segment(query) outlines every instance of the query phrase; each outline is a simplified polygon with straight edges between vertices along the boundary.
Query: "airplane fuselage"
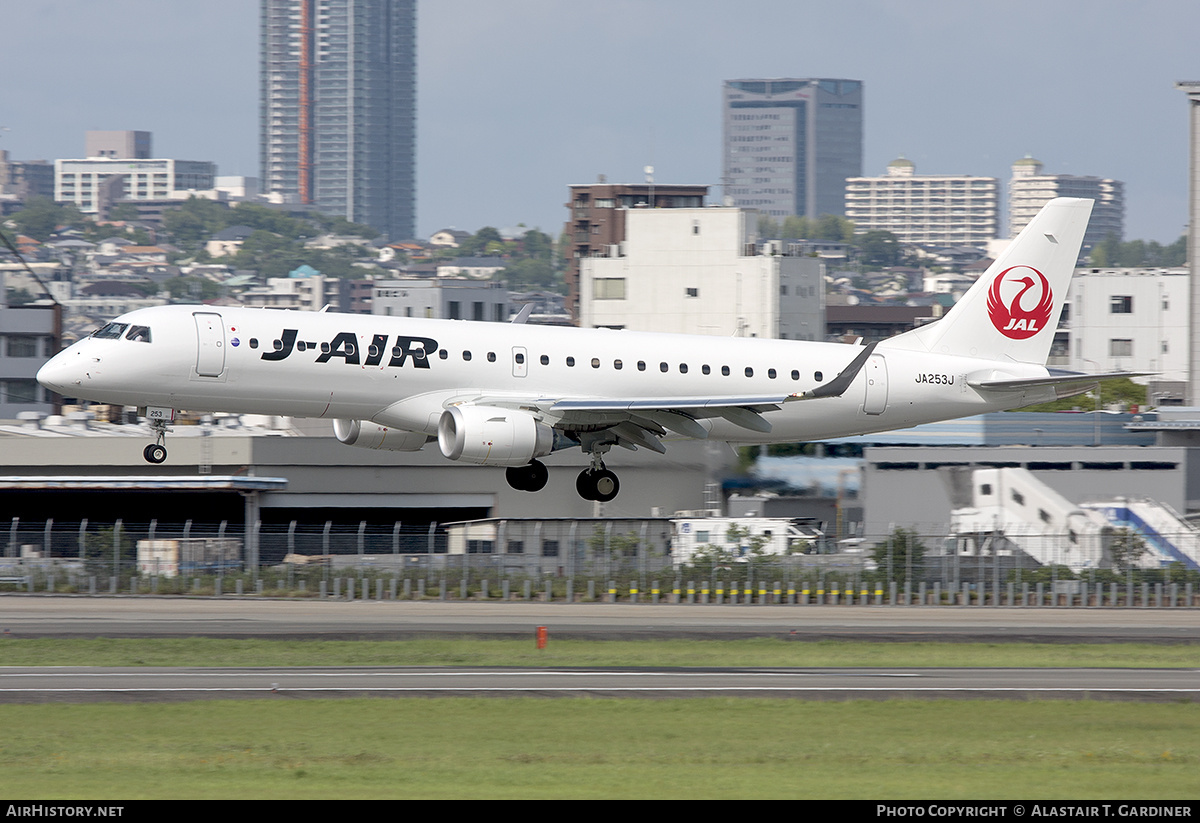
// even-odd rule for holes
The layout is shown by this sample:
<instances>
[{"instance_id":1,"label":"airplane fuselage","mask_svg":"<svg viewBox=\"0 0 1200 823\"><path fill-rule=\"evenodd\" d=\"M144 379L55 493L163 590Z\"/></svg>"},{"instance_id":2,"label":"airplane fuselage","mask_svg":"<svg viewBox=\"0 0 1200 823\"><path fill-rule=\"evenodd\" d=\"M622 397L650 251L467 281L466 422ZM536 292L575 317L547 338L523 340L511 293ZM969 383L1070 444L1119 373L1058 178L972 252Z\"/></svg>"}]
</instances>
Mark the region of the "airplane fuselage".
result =
<instances>
[{"instance_id":1,"label":"airplane fuselage","mask_svg":"<svg viewBox=\"0 0 1200 823\"><path fill-rule=\"evenodd\" d=\"M370 420L386 426L435 435L442 412L452 404L488 402L488 398L689 398L802 394L832 380L863 349L846 344L678 335L413 318L180 305L137 310L117 318L119 333L84 338L49 362L38 378L65 396L121 405L221 412ZM842 396L786 404L763 415L771 431L753 431L719 417L699 421L713 438L750 443L816 440L905 427L1053 399L1049 388L995 394L969 387L966 376L994 369L993 360L892 348L884 340ZM1010 373L1046 375L1044 367L1015 364ZM148 329L144 336L128 339L135 326Z\"/></svg>"}]
</instances>

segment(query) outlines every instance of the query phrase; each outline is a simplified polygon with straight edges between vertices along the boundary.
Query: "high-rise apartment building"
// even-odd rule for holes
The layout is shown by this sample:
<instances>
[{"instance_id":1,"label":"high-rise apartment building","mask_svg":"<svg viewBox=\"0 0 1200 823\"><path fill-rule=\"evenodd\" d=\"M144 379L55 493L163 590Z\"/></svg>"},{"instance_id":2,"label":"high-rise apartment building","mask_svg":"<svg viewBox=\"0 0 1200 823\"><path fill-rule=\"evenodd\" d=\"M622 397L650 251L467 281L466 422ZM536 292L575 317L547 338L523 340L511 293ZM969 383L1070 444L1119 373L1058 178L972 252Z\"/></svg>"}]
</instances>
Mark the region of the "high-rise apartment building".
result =
<instances>
[{"instance_id":1,"label":"high-rise apartment building","mask_svg":"<svg viewBox=\"0 0 1200 823\"><path fill-rule=\"evenodd\" d=\"M723 92L724 154L723 171L724 193L732 206L756 209L775 218L793 215L817 217L823 214L842 215L847 178L862 176L863 134L863 82L843 79L745 79L725 81Z\"/></svg>"},{"instance_id":2,"label":"high-rise apartment building","mask_svg":"<svg viewBox=\"0 0 1200 823\"><path fill-rule=\"evenodd\" d=\"M1120 181L1095 177L1058 174L1042 174L1043 164L1029 155L1013 163L1009 194L1010 233L1014 238L1049 200L1058 197L1074 197L1094 199L1094 207L1083 242L1083 248L1086 252L1102 242L1111 234L1119 240L1123 240L1124 204L1124 184Z\"/></svg>"},{"instance_id":3,"label":"high-rise apartment building","mask_svg":"<svg viewBox=\"0 0 1200 823\"><path fill-rule=\"evenodd\" d=\"M395 241L415 236L415 54L416 0L261 0L260 117L260 156L262 190L317 207L320 211L372 226Z\"/></svg>"},{"instance_id":4,"label":"high-rise apartment building","mask_svg":"<svg viewBox=\"0 0 1200 823\"><path fill-rule=\"evenodd\" d=\"M961 175L916 175L914 163L900 157L888 165L886 175L881 177L857 177L847 179L845 216L854 223L858 232L884 230L893 233L901 243L924 244L984 245L999 235L999 184L996 178Z\"/></svg>"}]
</instances>

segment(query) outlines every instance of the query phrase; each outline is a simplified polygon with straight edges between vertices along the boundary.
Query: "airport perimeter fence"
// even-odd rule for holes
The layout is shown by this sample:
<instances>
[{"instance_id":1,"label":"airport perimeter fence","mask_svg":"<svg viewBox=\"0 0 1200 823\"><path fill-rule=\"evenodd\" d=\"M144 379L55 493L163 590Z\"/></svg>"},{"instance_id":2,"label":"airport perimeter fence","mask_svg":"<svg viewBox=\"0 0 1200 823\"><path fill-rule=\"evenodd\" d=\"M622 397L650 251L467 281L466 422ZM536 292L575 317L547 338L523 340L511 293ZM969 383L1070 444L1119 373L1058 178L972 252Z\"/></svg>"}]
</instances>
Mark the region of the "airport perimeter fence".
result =
<instances>
[{"instance_id":1,"label":"airport perimeter fence","mask_svg":"<svg viewBox=\"0 0 1200 823\"><path fill-rule=\"evenodd\" d=\"M0 535L0 592L384 599L733 604L918 605L1024 607L1200 607L1200 573L1178 564L1159 569L1120 568L1073 571L1067 565L1042 565L1021 552L963 555L945 535L901 531L854 541L851 551L823 552L836 543L804 547L815 552L777 556L739 553L739 547L718 545L693 564L675 565L661 520L623 521L619 530L588 521L517 523L481 531L435 523L415 525L325 522L324 526L258 523L247 534L240 526L142 523L31 522L12 517L7 535ZM163 548L175 552L174 560L164 559Z\"/></svg>"}]
</instances>

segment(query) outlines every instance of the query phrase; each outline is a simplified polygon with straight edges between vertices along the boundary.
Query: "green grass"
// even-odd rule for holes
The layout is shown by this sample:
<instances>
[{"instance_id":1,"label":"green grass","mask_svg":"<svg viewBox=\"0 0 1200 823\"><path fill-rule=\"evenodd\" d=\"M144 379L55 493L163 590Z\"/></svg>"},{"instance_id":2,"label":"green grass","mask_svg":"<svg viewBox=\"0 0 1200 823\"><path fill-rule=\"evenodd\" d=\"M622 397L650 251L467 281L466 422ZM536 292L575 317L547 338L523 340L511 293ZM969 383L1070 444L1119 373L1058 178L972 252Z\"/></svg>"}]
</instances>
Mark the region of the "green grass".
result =
<instances>
[{"instance_id":1,"label":"green grass","mask_svg":"<svg viewBox=\"0 0 1200 823\"><path fill-rule=\"evenodd\" d=\"M902 701L830 703L758 699L616 700L574 699L410 699L290 700L266 700L156 704L0 705L0 791L9 796L45 799L228 798L921 798L1113 798L1195 799L1200 792L1200 705L1081 702Z\"/></svg>"},{"instance_id":2,"label":"green grass","mask_svg":"<svg viewBox=\"0 0 1200 823\"><path fill-rule=\"evenodd\" d=\"M279 695L254 699L177 703L0 705L0 794L43 799L232 798L937 798L1194 798L1200 795L1200 703L1153 704L1081 701L820 701L701 698L671 700L400 698L321 700ZM0 664L125 666L464 665L491 666L1102 666L1193 667L1200 664L1200 646L1129 644L1098 645L803 642L772 639L721 641L614 641L554 640L541 652L529 640L446 638L370 642L196 639L7 639L0 640Z\"/></svg>"},{"instance_id":3,"label":"green grass","mask_svg":"<svg viewBox=\"0 0 1200 823\"><path fill-rule=\"evenodd\" d=\"M0 639L0 665L186 666L443 665L575 667L621 666L934 667L1105 667L1176 668L1200 667L1200 645L1177 644L885 643L838 641L807 642L778 639L618 641L559 640L552 637L545 650L537 650L532 639L426 638L398 641L296 641L195 638L171 639Z\"/></svg>"}]
</instances>

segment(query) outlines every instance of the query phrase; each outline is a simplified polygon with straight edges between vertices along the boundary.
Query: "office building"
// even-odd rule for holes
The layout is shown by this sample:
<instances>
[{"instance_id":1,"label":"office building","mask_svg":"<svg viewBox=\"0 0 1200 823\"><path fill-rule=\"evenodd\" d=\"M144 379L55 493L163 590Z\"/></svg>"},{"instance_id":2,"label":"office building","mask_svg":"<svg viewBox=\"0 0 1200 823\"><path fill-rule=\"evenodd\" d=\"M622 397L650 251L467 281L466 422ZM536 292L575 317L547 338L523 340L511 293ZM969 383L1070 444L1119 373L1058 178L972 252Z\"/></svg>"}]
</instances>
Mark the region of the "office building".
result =
<instances>
[{"instance_id":1,"label":"office building","mask_svg":"<svg viewBox=\"0 0 1200 823\"><path fill-rule=\"evenodd\" d=\"M260 157L262 192L315 207L323 213L370 225L393 240L411 239L415 233L415 0L261 0L260 111Z\"/></svg>"},{"instance_id":2,"label":"office building","mask_svg":"<svg viewBox=\"0 0 1200 823\"><path fill-rule=\"evenodd\" d=\"M1103 242L1110 234L1123 241L1124 207L1124 184L1120 181L1095 177L1058 174L1044 174L1041 162L1027 155L1013 164L1009 195L1010 225L1010 236L1015 237L1049 200L1059 197L1089 198L1095 201L1083 244L1084 253Z\"/></svg>"},{"instance_id":3,"label":"office building","mask_svg":"<svg viewBox=\"0 0 1200 823\"><path fill-rule=\"evenodd\" d=\"M151 133L147 131L86 131L85 136L85 158L101 157L112 159L151 159Z\"/></svg>"},{"instance_id":4,"label":"office building","mask_svg":"<svg viewBox=\"0 0 1200 823\"><path fill-rule=\"evenodd\" d=\"M59 202L72 203L83 213L104 215L111 204L118 200L146 201L167 199L175 192L212 190L216 171L215 163L205 161L191 161L160 158L142 159L118 159L103 157L91 157L82 159L59 159L54 163L54 199Z\"/></svg>"},{"instance_id":5,"label":"office building","mask_svg":"<svg viewBox=\"0 0 1200 823\"><path fill-rule=\"evenodd\" d=\"M564 252L567 264L565 278L568 291L567 309L575 321L579 316L580 261L585 258L608 255L611 247L619 244L625 239L627 216L630 209L696 208L704 205L709 186L646 183L624 184L609 184L602 174L597 183L570 185L570 200L566 205L571 215L565 227L568 244Z\"/></svg>"},{"instance_id":6,"label":"office building","mask_svg":"<svg viewBox=\"0 0 1200 823\"><path fill-rule=\"evenodd\" d=\"M856 177L847 179L845 216L854 223L858 232L884 230L893 233L902 244L983 245L997 237L999 226L999 184L996 178L955 175L916 175L914 163L899 157L888 165L886 175L879 177Z\"/></svg>"},{"instance_id":7,"label":"office building","mask_svg":"<svg viewBox=\"0 0 1200 823\"><path fill-rule=\"evenodd\" d=\"M30 161L15 161L10 159L8 151L0 149L0 209L3 201L22 202L36 196L54 198L54 166L44 160Z\"/></svg>"},{"instance_id":8,"label":"office building","mask_svg":"<svg viewBox=\"0 0 1200 823\"><path fill-rule=\"evenodd\" d=\"M726 81L723 90L724 155L723 182L728 205L756 209L775 218L797 215L815 218L823 214L843 215L846 179L862 175L863 135L863 82L841 79L745 79Z\"/></svg>"}]
</instances>

